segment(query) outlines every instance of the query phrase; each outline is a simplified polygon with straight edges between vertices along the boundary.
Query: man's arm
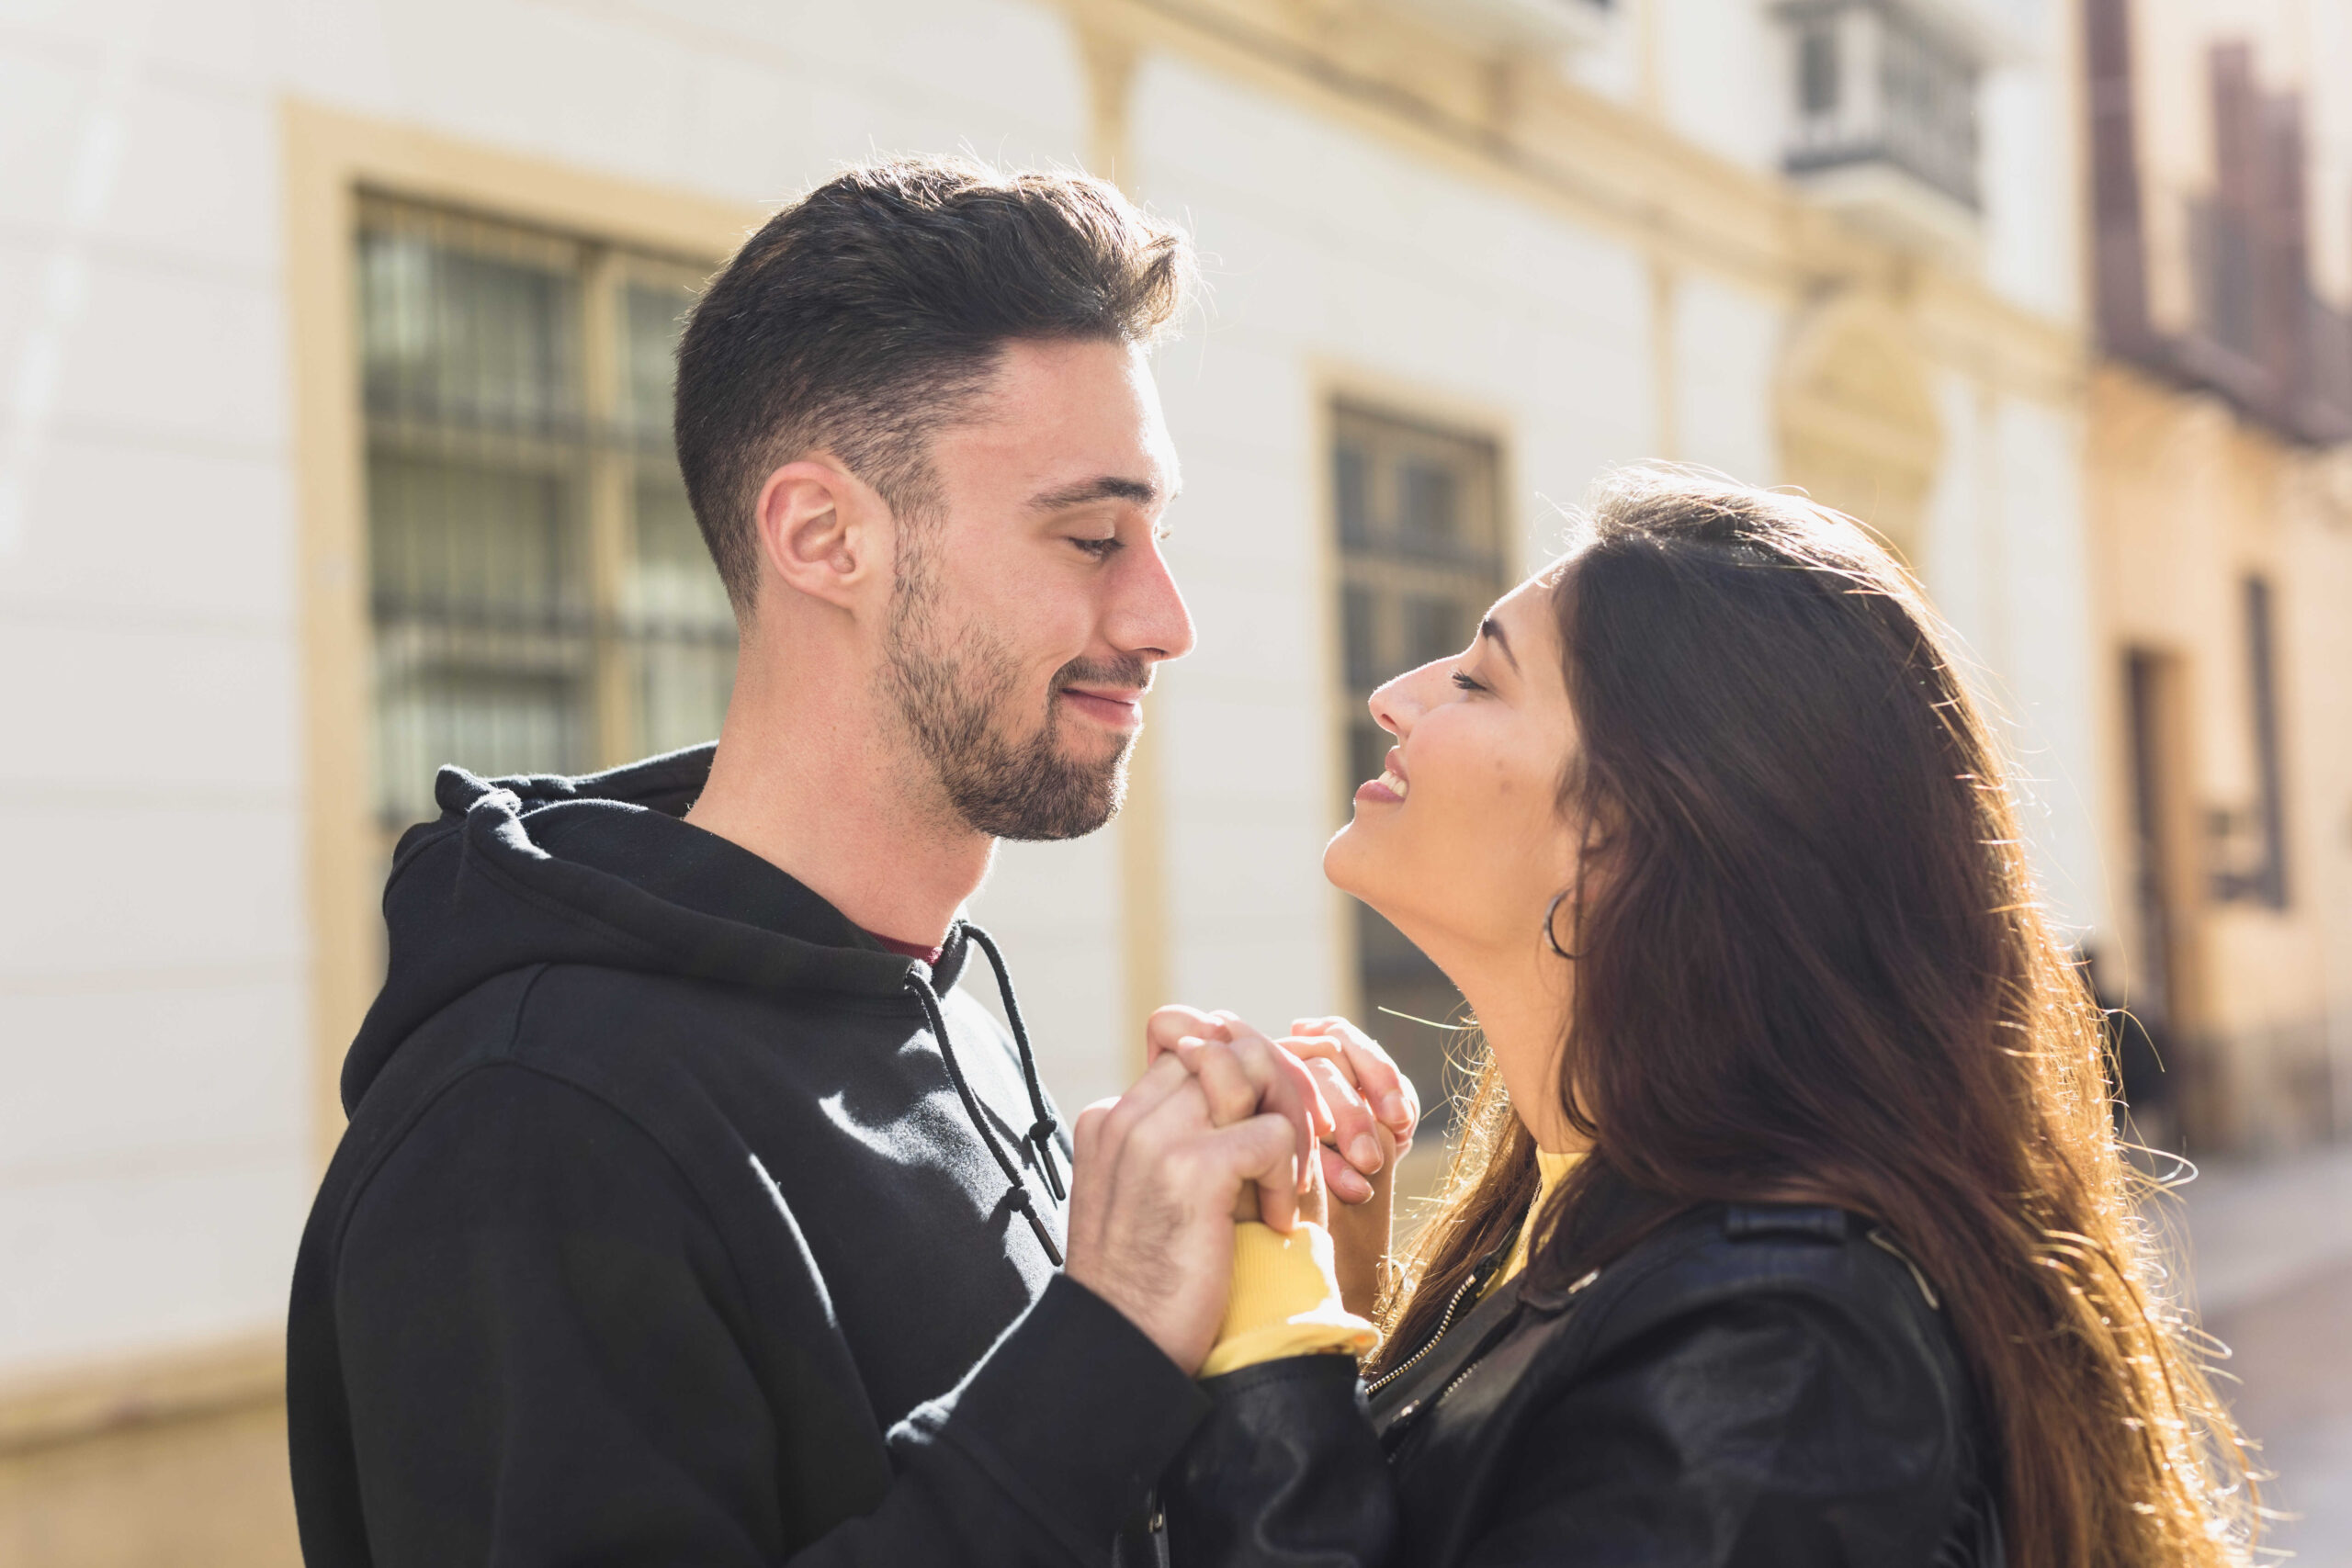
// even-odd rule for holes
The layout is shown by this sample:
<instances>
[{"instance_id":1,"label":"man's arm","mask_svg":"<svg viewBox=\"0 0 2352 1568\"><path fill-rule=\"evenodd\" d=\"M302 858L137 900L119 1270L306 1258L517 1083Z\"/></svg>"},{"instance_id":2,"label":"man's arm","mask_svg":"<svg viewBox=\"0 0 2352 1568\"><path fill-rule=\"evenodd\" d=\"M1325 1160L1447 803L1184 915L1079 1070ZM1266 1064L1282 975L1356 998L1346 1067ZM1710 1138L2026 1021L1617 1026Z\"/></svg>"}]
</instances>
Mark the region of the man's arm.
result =
<instances>
[{"instance_id":1,"label":"man's arm","mask_svg":"<svg viewBox=\"0 0 2352 1568\"><path fill-rule=\"evenodd\" d=\"M968 1564L1105 1562L1116 1527L1197 1418L1201 1400L1183 1371L1103 1300L1058 1280L961 1385L890 1433L894 1473L883 1473L868 1444L804 1440L871 1420L862 1410L821 1411L846 1395L815 1368L755 1371L746 1347L757 1342L732 1263L693 1192L658 1145L619 1112L574 1087L514 1065L479 1070L447 1092L378 1171L350 1218L334 1286L337 1344L374 1568L449 1563ZM779 1377L797 1409L775 1408Z\"/></svg>"}]
</instances>

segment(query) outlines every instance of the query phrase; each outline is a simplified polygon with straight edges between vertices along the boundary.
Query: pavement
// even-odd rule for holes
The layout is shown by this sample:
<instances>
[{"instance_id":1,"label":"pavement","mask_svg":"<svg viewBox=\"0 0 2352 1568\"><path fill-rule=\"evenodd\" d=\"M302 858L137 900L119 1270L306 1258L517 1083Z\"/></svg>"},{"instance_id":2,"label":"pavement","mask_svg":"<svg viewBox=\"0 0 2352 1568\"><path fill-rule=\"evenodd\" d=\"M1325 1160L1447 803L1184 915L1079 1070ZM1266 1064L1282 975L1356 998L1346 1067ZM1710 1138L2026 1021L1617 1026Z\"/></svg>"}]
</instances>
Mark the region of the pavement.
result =
<instances>
[{"instance_id":1,"label":"pavement","mask_svg":"<svg viewBox=\"0 0 2352 1568\"><path fill-rule=\"evenodd\" d=\"M2352 1147L2338 1145L2261 1164L2210 1165L2180 1190L2177 1212L2161 1222L2176 1233L2191 1300L2207 1329L2230 1348L2221 1385L2241 1428L2260 1445L2262 1465L2274 1476L2261 1486L2263 1506L2282 1516L2265 1531L2264 1556L2290 1552L2297 1568L2352 1568Z\"/></svg>"}]
</instances>

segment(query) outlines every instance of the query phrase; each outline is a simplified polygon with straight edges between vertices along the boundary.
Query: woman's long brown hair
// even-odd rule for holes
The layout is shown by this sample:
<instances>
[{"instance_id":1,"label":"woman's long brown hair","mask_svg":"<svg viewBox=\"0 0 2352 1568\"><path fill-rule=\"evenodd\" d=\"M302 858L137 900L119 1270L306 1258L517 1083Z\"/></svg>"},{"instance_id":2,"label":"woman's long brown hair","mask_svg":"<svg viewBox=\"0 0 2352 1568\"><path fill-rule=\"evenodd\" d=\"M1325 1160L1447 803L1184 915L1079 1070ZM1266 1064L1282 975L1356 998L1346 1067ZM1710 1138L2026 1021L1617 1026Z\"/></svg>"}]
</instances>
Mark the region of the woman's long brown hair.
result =
<instances>
[{"instance_id":1,"label":"woman's long brown hair","mask_svg":"<svg viewBox=\"0 0 2352 1568\"><path fill-rule=\"evenodd\" d=\"M2160 1291L2161 1264L2112 1128L2100 1016L2037 904L1999 752L1930 610L1895 561L1853 522L1794 498L1670 470L1621 475L1583 518L1586 536L1557 575L1553 595L1583 755L1564 781L1562 809L1590 825L1584 891L1559 910L1559 939L1574 955L1574 999L1562 1043L1562 1106L1593 1147L1540 1215L1534 1274L1565 1281L1624 1252L1647 1226L1600 1221L1627 1187L1646 1197L1650 1220L1703 1203L1794 1190L1821 1194L1880 1222L1937 1286L1975 1380L1997 1456L2005 1535L2017 1568L2244 1562L2254 1520L2243 1448L2201 1371L2193 1330ZM1410 1355L1476 1263L1511 1235L1536 1190L1533 1147L1489 1065L1474 1097L1443 1200L1409 1252L1387 1308L1387 1360Z\"/></svg>"}]
</instances>

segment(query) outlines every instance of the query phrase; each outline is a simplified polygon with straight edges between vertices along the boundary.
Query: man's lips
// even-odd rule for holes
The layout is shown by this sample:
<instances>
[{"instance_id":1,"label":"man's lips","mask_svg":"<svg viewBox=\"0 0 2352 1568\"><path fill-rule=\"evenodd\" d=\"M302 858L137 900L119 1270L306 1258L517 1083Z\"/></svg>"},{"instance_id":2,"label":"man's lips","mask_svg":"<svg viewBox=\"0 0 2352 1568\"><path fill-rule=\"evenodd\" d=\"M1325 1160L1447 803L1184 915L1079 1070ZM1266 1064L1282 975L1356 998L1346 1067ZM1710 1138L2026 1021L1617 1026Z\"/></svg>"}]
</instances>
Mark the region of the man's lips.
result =
<instances>
[{"instance_id":1,"label":"man's lips","mask_svg":"<svg viewBox=\"0 0 2352 1568\"><path fill-rule=\"evenodd\" d=\"M1133 728L1140 726L1142 691L1131 689L1097 690L1073 686L1063 688L1059 694L1082 714L1112 728Z\"/></svg>"}]
</instances>

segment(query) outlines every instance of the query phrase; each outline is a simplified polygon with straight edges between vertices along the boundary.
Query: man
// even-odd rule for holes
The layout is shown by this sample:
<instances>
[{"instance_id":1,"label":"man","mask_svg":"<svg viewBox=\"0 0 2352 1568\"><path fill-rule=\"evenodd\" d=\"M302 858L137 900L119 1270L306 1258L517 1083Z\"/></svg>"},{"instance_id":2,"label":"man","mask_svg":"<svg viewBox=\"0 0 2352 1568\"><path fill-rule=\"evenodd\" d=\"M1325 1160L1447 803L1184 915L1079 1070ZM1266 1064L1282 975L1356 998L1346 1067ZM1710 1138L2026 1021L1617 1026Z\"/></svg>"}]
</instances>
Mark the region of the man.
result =
<instances>
[{"instance_id":1,"label":"man","mask_svg":"<svg viewBox=\"0 0 2352 1568\"><path fill-rule=\"evenodd\" d=\"M1005 983L994 946L957 919L1001 838L1068 838L1110 818L1152 671L1194 640L1158 539L1177 472L1143 353L1182 303L1186 245L1098 182L902 161L844 173L769 222L709 287L681 346L675 420L682 472L742 629L738 678L720 743L584 779L441 777L442 818L402 840L386 895L390 970L343 1073L351 1125L315 1203L296 1270L289 1330L288 1419L303 1549L311 1564L1099 1562L1204 1408L1193 1382L1223 1311L1233 1203L1254 1179L1270 1219L1285 1222L1306 1159L1300 1093L1268 1082L1271 1111L1217 1130L1193 1079L1167 1062L1091 1149L1086 1185L1065 1208L1068 1138L1038 1082L1008 984L1012 1040L954 986L978 948Z\"/></svg>"}]
</instances>

